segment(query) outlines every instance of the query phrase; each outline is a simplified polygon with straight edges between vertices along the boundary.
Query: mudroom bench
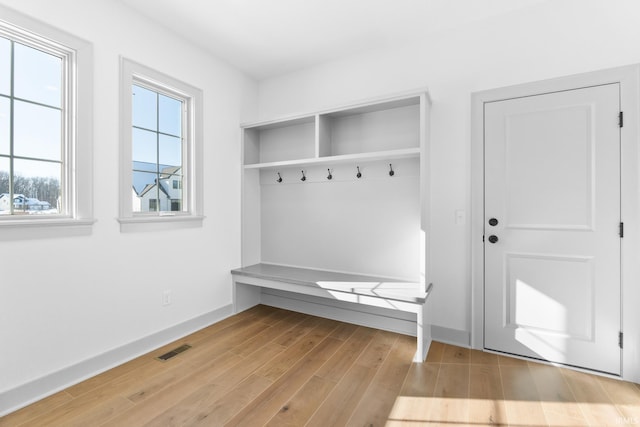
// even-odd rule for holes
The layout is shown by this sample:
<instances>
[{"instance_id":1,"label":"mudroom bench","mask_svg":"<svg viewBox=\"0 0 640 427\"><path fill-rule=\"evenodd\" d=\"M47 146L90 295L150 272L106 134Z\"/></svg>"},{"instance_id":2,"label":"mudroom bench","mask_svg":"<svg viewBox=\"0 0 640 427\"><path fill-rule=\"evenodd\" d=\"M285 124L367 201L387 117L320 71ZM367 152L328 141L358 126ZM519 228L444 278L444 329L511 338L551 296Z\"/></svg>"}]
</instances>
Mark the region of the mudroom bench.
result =
<instances>
[{"instance_id":1,"label":"mudroom bench","mask_svg":"<svg viewBox=\"0 0 640 427\"><path fill-rule=\"evenodd\" d=\"M417 282L406 282L371 276L356 275L312 269L291 267L269 264L257 264L232 270L233 286L233 310L237 313L261 303L261 289L266 288L331 299L340 301L414 313L416 318L417 351L413 361L420 362L425 360L431 341L429 314L427 302L431 287Z\"/></svg>"}]
</instances>

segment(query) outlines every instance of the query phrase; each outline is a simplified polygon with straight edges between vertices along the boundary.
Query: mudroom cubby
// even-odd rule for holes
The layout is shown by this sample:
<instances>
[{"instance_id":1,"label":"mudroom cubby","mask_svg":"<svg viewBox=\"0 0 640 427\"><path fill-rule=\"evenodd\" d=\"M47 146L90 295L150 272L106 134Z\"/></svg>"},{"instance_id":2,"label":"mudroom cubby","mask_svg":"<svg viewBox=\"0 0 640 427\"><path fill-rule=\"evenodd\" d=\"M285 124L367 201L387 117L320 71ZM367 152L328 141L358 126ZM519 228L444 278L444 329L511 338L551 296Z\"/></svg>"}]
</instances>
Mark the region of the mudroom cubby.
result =
<instances>
[{"instance_id":1,"label":"mudroom cubby","mask_svg":"<svg viewBox=\"0 0 640 427\"><path fill-rule=\"evenodd\" d=\"M319 115L319 122L318 131L319 157L325 157L371 153L383 153L389 151L403 150L409 153L419 154L420 144L420 97L415 97L408 98L335 111Z\"/></svg>"},{"instance_id":2,"label":"mudroom cubby","mask_svg":"<svg viewBox=\"0 0 640 427\"><path fill-rule=\"evenodd\" d=\"M429 193L428 146L430 98L425 90L298 116L243 125L242 234L242 268L258 264L274 265L375 277L386 286L414 282L425 292L429 284ZM318 301L263 288L261 300L277 306L323 315L332 312L346 313L347 320L353 320L352 312L339 304L327 310L327 300ZM365 324L376 325L399 322L390 329L415 334L415 320L397 311L388 312L383 308L359 308L355 310L365 316L387 319L379 322L364 320Z\"/></svg>"},{"instance_id":3,"label":"mudroom cubby","mask_svg":"<svg viewBox=\"0 0 640 427\"><path fill-rule=\"evenodd\" d=\"M287 161L314 158L316 151L315 134L316 120L315 116L309 116L270 123L264 123L244 129L244 165L254 164L259 165Z\"/></svg>"},{"instance_id":4,"label":"mudroom cubby","mask_svg":"<svg viewBox=\"0 0 640 427\"><path fill-rule=\"evenodd\" d=\"M298 116L243 125L243 178L242 265L267 263L338 271L425 282L428 253L429 216L428 125L430 102L427 91L419 91Z\"/></svg>"}]
</instances>

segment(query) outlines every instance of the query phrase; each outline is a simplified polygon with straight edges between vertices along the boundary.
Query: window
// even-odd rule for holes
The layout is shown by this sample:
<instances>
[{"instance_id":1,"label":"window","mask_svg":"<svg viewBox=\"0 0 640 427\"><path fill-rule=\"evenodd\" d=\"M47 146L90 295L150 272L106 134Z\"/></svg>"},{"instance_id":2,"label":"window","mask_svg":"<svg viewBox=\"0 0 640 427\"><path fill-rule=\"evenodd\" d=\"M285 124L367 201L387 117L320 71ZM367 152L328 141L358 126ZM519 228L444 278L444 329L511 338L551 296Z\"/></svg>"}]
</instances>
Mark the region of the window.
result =
<instances>
[{"instance_id":1,"label":"window","mask_svg":"<svg viewBox=\"0 0 640 427\"><path fill-rule=\"evenodd\" d=\"M6 202L0 204L0 215L55 214L64 213L62 179L64 167L62 123L67 110L62 93L64 70L69 57L52 50L43 51L8 38L0 37L0 62L5 70L0 76L0 103L2 136L0 140L0 196Z\"/></svg>"},{"instance_id":2,"label":"window","mask_svg":"<svg viewBox=\"0 0 640 427\"><path fill-rule=\"evenodd\" d=\"M132 197L137 198L152 197L156 200L174 198L182 201L182 194L175 184L182 173L183 144L183 114L187 100L146 87L141 84L132 84L132 149L133 190ZM165 211L168 204L154 203L153 208L149 202L149 212ZM138 204L136 200L132 200L132 206L144 206L144 204ZM166 184L171 183L171 188Z\"/></svg>"},{"instance_id":3,"label":"window","mask_svg":"<svg viewBox=\"0 0 640 427\"><path fill-rule=\"evenodd\" d=\"M0 13L7 22L0 21L0 226L87 224L92 224L91 177L91 47L88 43L13 11L0 7Z\"/></svg>"},{"instance_id":4,"label":"window","mask_svg":"<svg viewBox=\"0 0 640 427\"><path fill-rule=\"evenodd\" d=\"M160 222L201 221L201 158L198 154L201 149L201 115L202 95L200 90L149 68L123 58L121 64L122 77L121 82L122 109L121 114L121 210L119 219L122 225Z\"/></svg>"}]
</instances>

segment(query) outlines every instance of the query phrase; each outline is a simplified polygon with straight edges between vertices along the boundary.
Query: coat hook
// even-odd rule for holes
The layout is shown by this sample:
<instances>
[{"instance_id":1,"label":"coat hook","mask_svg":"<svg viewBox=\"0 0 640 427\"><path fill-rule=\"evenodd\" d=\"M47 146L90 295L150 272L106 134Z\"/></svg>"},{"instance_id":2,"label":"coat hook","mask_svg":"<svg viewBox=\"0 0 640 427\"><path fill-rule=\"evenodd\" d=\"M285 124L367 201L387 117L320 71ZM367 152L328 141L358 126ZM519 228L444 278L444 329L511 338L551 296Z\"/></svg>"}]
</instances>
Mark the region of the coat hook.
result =
<instances>
[{"instance_id":1,"label":"coat hook","mask_svg":"<svg viewBox=\"0 0 640 427\"><path fill-rule=\"evenodd\" d=\"M395 172L393 171L392 164L389 164L390 169L389 174L389 176L394 176Z\"/></svg>"},{"instance_id":2,"label":"coat hook","mask_svg":"<svg viewBox=\"0 0 640 427\"><path fill-rule=\"evenodd\" d=\"M330 169L326 169L328 170L328 174L327 179L330 180L333 178L332 173L331 175L331 171Z\"/></svg>"},{"instance_id":3,"label":"coat hook","mask_svg":"<svg viewBox=\"0 0 640 427\"><path fill-rule=\"evenodd\" d=\"M300 171L302 172L302 176L301 181L306 181L306 178L304 170Z\"/></svg>"},{"instance_id":4,"label":"coat hook","mask_svg":"<svg viewBox=\"0 0 640 427\"><path fill-rule=\"evenodd\" d=\"M356 176L357 178L361 178L362 176L362 175L360 171L359 166L357 166L357 171L358 171Z\"/></svg>"},{"instance_id":5,"label":"coat hook","mask_svg":"<svg viewBox=\"0 0 640 427\"><path fill-rule=\"evenodd\" d=\"M280 183L283 181L283 180L279 172L277 173L278 177L277 182Z\"/></svg>"}]
</instances>

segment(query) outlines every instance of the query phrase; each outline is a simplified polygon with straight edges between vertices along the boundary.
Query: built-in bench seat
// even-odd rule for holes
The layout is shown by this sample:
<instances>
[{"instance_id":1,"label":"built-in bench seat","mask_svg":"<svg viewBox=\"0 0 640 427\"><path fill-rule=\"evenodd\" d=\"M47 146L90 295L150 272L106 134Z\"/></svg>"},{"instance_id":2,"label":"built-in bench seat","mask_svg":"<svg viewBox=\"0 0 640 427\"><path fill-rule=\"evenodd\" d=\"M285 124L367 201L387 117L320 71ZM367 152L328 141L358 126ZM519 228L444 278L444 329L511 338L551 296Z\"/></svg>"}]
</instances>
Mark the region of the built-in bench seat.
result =
<instances>
[{"instance_id":1,"label":"built-in bench seat","mask_svg":"<svg viewBox=\"0 0 640 427\"><path fill-rule=\"evenodd\" d=\"M417 352L414 360L420 362L424 361L431 342L429 315L427 308L427 302L431 287L420 283L394 280L372 276L350 274L303 268L299 268L267 264L257 264L232 270L233 284L233 298L234 312L240 312L261 303L261 288L266 288L326 298L358 304L361 304L414 313L416 317Z\"/></svg>"}]
</instances>

